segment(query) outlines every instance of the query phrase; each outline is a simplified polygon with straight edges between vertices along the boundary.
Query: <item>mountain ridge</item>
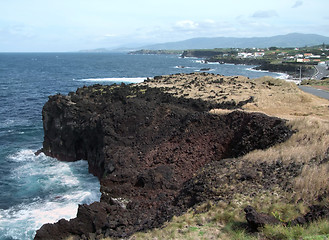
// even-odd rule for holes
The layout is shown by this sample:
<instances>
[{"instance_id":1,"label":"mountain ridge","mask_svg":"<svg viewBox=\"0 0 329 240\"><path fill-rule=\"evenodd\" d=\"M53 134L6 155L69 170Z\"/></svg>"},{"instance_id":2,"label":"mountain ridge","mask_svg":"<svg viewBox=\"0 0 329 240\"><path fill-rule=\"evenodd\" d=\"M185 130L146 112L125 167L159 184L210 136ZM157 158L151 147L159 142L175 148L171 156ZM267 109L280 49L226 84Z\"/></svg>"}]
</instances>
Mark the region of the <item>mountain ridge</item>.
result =
<instances>
[{"instance_id":1,"label":"mountain ridge","mask_svg":"<svg viewBox=\"0 0 329 240\"><path fill-rule=\"evenodd\" d=\"M283 35L277 35L269 37L247 37L243 38L235 37L206 37L192 38L180 41L159 43L143 45L122 45L121 47L111 48L102 48L83 50L78 51L80 52L127 52L141 50L177 50L200 49L227 48L250 48L257 47L255 48L278 47L300 47L320 45L324 43L329 45L329 37L317 34L290 33Z\"/></svg>"},{"instance_id":2,"label":"mountain ridge","mask_svg":"<svg viewBox=\"0 0 329 240\"><path fill-rule=\"evenodd\" d=\"M247 38L229 37L215 37L211 38L207 37L201 38L193 38L181 41L173 42L162 43L150 45L143 46L142 49L154 50L156 49L177 50L192 49L233 48L247 48L258 47L262 48L275 46L276 47L300 47L317 45L325 43L329 43L329 37L324 36L316 34L291 33L284 35L278 35L270 37L251 37Z\"/></svg>"}]
</instances>

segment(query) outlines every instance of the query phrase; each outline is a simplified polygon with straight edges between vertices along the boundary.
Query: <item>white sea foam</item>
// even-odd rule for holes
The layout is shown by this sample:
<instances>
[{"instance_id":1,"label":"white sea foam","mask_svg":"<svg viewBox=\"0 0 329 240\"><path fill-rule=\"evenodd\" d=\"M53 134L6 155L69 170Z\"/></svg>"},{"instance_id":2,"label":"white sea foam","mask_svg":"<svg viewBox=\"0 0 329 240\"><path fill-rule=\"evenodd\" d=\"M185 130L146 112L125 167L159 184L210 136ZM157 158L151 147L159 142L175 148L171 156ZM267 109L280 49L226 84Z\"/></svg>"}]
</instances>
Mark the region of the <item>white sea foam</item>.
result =
<instances>
[{"instance_id":1,"label":"white sea foam","mask_svg":"<svg viewBox=\"0 0 329 240\"><path fill-rule=\"evenodd\" d=\"M36 159L34 154L33 150L27 149L23 149L19 151L14 154L10 155L9 158L10 159L13 161L18 162L35 160Z\"/></svg>"},{"instance_id":2,"label":"white sea foam","mask_svg":"<svg viewBox=\"0 0 329 240\"><path fill-rule=\"evenodd\" d=\"M194 72L208 72L215 71L215 69L212 69L206 70L199 69Z\"/></svg>"},{"instance_id":3,"label":"white sea foam","mask_svg":"<svg viewBox=\"0 0 329 240\"><path fill-rule=\"evenodd\" d=\"M138 77L134 78L95 78L79 79L76 81L91 82L115 82L132 83L140 83L147 79L147 77Z\"/></svg>"},{"instance_id":4,"label":"white sea foam","mask_svg":"<svg viewBox=\"0 0 329 240\"><path fill-rule=\"evenodd\" d=\"M285 81L290 81L289 78L290 76L288 74L284 73L277 73L280 75L276 78L287 80Z\"/></svg>"},{"instance_id":5,"label":"white sea foam","mask_svg":"<svg viewBox=\"0 0 329 240\"><path fill-rule=\"evenodd\" d=\"M270 71L264 70L259 70L252 68L246 68L246 70L254 72L258 72L267 73Z\"/></svg>"},{"instance_id":6,"label":"white sea foam","mask_svg":"<svg viewBox=\"0 0 329 240\"><path fill-rule=\"evenodd\" d=\"M194 62L198 63L202 63L203 64L207 62L204 60L195 60Z\"/></svg>"},{"instance_id":7,"label":"white sea foam","mask_svg":"<svg viewBox=\"0 0 329 240\"><path fill-rule=\"evenodd\" d=\"M288 74L284 73L276 72L278 73L275 73L279 75L275 78L286 80L287 81L297 82L299 81L291 80L289 78L290 76ZM257 70L253 68L246 68L246 70L254 72L269 73L269 71L267 70Z\"/></svg>"},{"instance_id":8,"label":"white sea foam","mask_svg":"<svg viewBox=\"0 0 329 240\"><path fill-rule=\"evenodd\" d=\"M183 69L185 68L188 69L193 67L183 66L176 66L173 68L179 69Z\"/></svg>"},{"instance_id":9,"label":"white sea foam","mask_svg":"<svg viewBox=\"0 0 329 240\"><path fill-rule=\"evenodd\" d=\"M0 209L0 238L5 237L16 239L33 239L36 230L46 223L53 223L63 218L70 219L76 216L78 205L84 203L89 204L100 199L99 183L97 178L88 173L88 165L86 161L80 161L67 163L48 157L43 154L36 156L34 154L35 150L24 149L8 157L12 162L17 164L17 167L12 171L10 176L21 188L16 192L17 196L34 196L34 198L24 201L7 209Z\"/></svg>"}]
</instances>

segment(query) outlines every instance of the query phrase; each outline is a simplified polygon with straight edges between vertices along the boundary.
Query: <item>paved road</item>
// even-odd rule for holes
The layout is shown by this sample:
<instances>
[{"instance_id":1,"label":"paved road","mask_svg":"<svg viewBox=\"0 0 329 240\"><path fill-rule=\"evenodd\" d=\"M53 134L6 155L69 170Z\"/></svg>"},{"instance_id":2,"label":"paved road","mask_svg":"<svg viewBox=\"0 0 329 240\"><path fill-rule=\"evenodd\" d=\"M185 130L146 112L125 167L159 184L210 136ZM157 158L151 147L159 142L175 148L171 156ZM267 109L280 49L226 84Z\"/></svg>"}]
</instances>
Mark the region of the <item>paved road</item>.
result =
<instances>
[{"instance_id":1,"label":"paved road","mask_svg":"<svg viewBox=\"0 0 329 240\"><path fill-rule=\"evenodd\" d=\"M312 77L318 80L323 79L321 78L325 77L329 75L329 70L327 69L327 65L325 64L319 64L315 66L316 70L316 74Z\"/></svg>"},{"instance_id":2,"label":"paved road","mask_svg":"<svg viewBox=\"0 0 329 240\"><path fill-rule=\"evenodd\" d=\"M327 91L317 89L307 86L299 86L300 89L305 92L310 93L319 97L324 98L329 100L329 92Z\"/></svg>"}]
</instances>

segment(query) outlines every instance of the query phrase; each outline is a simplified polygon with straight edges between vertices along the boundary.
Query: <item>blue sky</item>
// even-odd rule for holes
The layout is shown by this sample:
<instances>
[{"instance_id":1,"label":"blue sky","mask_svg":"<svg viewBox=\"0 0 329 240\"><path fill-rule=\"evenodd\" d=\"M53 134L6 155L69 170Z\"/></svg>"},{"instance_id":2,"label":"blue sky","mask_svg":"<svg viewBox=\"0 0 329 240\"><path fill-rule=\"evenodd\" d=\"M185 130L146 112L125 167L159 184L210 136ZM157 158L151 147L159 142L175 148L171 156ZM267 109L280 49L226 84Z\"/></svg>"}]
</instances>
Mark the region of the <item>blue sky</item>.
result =
<instances>
[{"instance_id":1,"label":"blue sky","mask_svg":"<svg viewBox=\"0 0 329 240\"><path fill-rule=\"evenodd\" d=\"M312 33L329 36L329 17L327 13L329 6L329 0L238 0L204 0L200 1L186 0L58 0L0 0L0 52L18 52L75 51L83 49L106 48L114 48L126 45L130 46L183 40L196 37L261 37L285 34L294 32L305 33Z\"/></svg>"}]
</instances>

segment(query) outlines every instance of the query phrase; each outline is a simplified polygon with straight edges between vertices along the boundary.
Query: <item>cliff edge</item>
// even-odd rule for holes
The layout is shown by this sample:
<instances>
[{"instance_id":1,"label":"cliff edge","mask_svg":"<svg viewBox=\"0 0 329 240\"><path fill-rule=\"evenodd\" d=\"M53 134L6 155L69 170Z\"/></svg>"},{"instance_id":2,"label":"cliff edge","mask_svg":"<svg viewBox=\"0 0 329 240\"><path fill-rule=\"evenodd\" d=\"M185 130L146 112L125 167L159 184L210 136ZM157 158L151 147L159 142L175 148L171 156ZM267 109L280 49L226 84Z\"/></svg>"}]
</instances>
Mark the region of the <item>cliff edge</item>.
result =
<instances>
[{"instance_id":1,"label":"cliff edge","mask_svg":"<svg viewBox=\"0 0 329 240\"><path fill-rule=\"evenodd\" d=\"M66 96L60 95L50 96L43 109L44 142L42 151L47 155L65 161L87 160L89 164L89 171L99 178L101 186L101 201L88 205L80 205L76 218L69 220L61 220L54 224L45 224L37 232L35 239L64 239L69 236L86 239L91 233L103 237L126 237L136 232L160 226L174 215L179 215L191 206L208 199L229 199L233 192L223 191L214 192L212 188L232 182L230 178L222 178L223 174L231 174L240 185L239 191L247 186L249 178L259 178L252 165L243 169L245 170L237 175L233 170L236 163L235 158L243 155L255 149L264 149L288 139L293 133L286 125L284 120L259 113L248 113L238 110L222 115L210 114L209 110L217 108L236 109L251 101L252 97L239 102L214 102L182 97L175 97L158 88L150 87L146 84L136 85L123 85L106 86L98 85L80 88ZM271 174L265 166L259 166L258 171ZM190 75L193 79L197 79L199 75ZM256 185L250 189L257 189ZM272 183L268 182L269 189Z\"/></svg>"}]
</instances>

